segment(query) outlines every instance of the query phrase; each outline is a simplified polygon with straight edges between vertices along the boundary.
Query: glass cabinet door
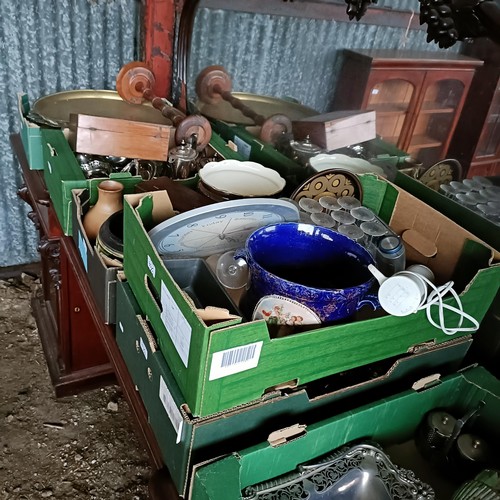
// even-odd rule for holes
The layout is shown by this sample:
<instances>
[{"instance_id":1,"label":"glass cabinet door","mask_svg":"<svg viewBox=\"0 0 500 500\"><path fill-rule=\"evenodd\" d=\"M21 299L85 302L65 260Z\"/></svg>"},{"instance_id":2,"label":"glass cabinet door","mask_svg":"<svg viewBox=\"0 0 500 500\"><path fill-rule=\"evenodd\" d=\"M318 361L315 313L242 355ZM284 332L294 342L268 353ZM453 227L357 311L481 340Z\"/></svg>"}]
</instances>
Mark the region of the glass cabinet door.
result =
<instances>
[{"instance_id":1,"label":"glass cabinet door","mask_svg":"<svg viewBox=\"0 0 500 500\"><path fill-rule=\"evenodd\" d=\"M385 141L392 144L397 145L403 131L403 127L410 108L410 104L415 93L415 87L411 82L401 79L389 79L382 82L375 84L371 89L368 96L367 109L371 109L376 111L376 133Z\"/></svg>"},{"instance_id":2,"label":"glass cabinet door","mask_svg":"<svg viewBox=\"0 0 500 500\"><path fill-rule=\"evenodd\" d=\"M475 156L477 158L500 156L500 80L499 80L483 129L476 149Z\"/></svg>"},{"instance_id":3,"label":"glass cabinet door","mask_svg":"<svg viewBox=\"0 0 500 500\"><path fill-rule=\"evenodd\" d=\"M433 82L425 90L424 96L407 150L412 156L416 157L426 165L430 165L442 159L447 146L446 142L455 123L456 112L465 89L463 82L455 79L444 79Z\"/></svg>"}]
</instances>

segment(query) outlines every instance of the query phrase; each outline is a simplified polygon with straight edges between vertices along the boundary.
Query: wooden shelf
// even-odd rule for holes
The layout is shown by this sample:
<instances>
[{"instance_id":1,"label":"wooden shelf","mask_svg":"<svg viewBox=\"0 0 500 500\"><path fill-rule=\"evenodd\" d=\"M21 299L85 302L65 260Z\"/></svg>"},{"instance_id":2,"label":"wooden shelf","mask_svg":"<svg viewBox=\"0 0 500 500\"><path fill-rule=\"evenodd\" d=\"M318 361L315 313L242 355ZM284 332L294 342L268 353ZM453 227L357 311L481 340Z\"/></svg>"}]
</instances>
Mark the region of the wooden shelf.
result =
<instances>
[{"instance_id":1,"label":"wooden shelf","mask_svg":"<svg viewBox=\"0 0 500 500\"><path fill-rule=\"evenodd\" d=\"M408 148L409 152L411 150L426 148L438 147L442 146L443 142L428 136L424 135L413 135L411 143Z\"/></svg>"},{"instance_id":2,"label":"wooden shelf","mask_svg":"<svg viewBox=\"0 0 500 500\"><path fill-rule=\"evenodd\" d=\"M368 107L370 109L376 111L377 114L406 114L408 111L408 105L401 103L402 104L396 103L382 103L378 104L369 104Z\"/></svg>"}]
</instances>

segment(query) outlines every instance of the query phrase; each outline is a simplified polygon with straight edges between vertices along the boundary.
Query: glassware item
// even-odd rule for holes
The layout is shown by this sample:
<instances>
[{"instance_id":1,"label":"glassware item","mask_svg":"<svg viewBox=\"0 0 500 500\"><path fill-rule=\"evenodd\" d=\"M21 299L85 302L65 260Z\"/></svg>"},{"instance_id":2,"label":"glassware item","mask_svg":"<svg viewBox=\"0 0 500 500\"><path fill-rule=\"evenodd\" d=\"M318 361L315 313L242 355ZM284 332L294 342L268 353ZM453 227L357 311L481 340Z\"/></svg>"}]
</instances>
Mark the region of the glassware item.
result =
<instances>
[{"instance_id":1,"label":"glassware item","mask_svg":"<svg viewBox=\"0 0 500 500\"><path fill-rule=\"evenodd\" d=\"M488 197L489 201L500 201L500 186L492 186L484 188L480 192L484 195Z\"/></svg>"},{"instance_id":2,"label":"glassware item","mask_svg":"<svg viewBox=\"0 0 500 500\"><path fill-rule=\"evenodd\" d=\"M244 287L248 281L248 266L244 258L235 259L235 251L227 251L219 256L217 261L215 270L216 272L216 277L223 286L229 289L239 289Z\"/></svg>"},{"instance_id":3,"label":"glassware item","mask_svg":"<svg viewBox=\"0 0 500 500\"><path fill-rule=\"evenodd\" d=\"M369 252L373 255L375 255L377 247L378 240L384 235L388 234L388 228L382 223L377 219L375 220L361 223L360 227L366 236L365 242L365 246Z\"/></svg>"},{"instance_id":4,"label":"glassware item","mask_svg":"<svg viewBox=\"0 0 500 500\"><path fill-rule=\"evenodd\" d=\"M476 205L480 203L486 203L488 202L488 198L479 192L477 191L471 191L467 193L465 193L465 197L472 203Z\"/></svg>"},{"instance_id":5,"label":"glassware item","mask_svg":"<svg viewBox=\"0 0 500 500\"><path fill-rule=\"evenodd\" d=\"M360 244L364 245L363 244L365 241L365 234L358 225L353 224L351 225L338 225L337 232L346 236Z\"/></svg>"},{"instance_id":6,"label":"glassware item","mask_svg":"<svg viewBox=\"0 0 500 500\"><path fill-rule=\"evenodd\" d=\"M311 216L312 214L305 212L302 210L300 210L299 213L299 221L300 223L309 224L314 224L311 218Z\"/></svg>"},{"instance_id":7,"label":"glassware item","mask_svg":"<svg viewBox=\"0 0 500 500\"><path fill-rule=\"evenodd\" d=\"M380 239L377 245L377 249L375 258L379 271L386 276L391 276L396 273L404 270L406 266L405 249L400 237L396 235L386 235Z\"/></svg>"},{"instance_id":8,"label":"glassware item","mask_svg":"<svg viewBox=\"0 0 500 500\"><path fill-rule=\"evenodd\" d=\"M320 226L331 228L333 228L336 226L336 222L332 217L331 215L323 212L319 212L321 213L314 213L310 214L310 218L313 224Z\"/></svg>"},{"instance_id":9,"label":"glassware item","mask_svg":"<svg viewBox=\"0 0 500 500\"><path fill-rule=\"evenodd\" d=\"M459 181L451 181L450 180L449 185L457 191L455 192L466 192L469 190Z\"/></svg>"},{"instance_id":10,"label":"glassware item","mask_svg":"<svg viewBox=\"0 0 500 500\"><path fill-rule=\"evenodd\" d=\"M439 192L449 198L454 199L456 194L459 192L458 190L449 184L441 184L439 187Z\"/></svg>"},{"instance_id":11,"label":"glassware item","mask_svg":"<svg viewBox=\"0 0 500 500\"><path fill-rule=\"evenodd\" d=\"M477 191L478 191L484 187L482 184L473 179L464 179L463 178L462 183L468 190Z\"/></svg>"},{"instance_id":12,"label":"glassware item","mask_svg":"<svg viewBox=\"0 0 500 500\"><path fill-rule=\"evenodd\" d=\"M320 205L326 210L326 213L331 213L332 211L336 211L341 209L341 206L339 205L338 200L335 196L322 196L319 200Z\"/></svg>"},{"instance_id":13,"label":"glassware item","mask_svg":"<svg viewBox=\"0 0 500 500\"><path fill-rule=\"evenodd\" d=\"M119 182L112 180L104 180L98 186L98 198L96 203L89 210L85 215L83 219L83 225L86 233L89 240L96 240L101 225L113 214L123 209L123 202L122 197L124 186Z\"/></svg>"},{"instance_id":14,"label":"glassware item","mask_svg":"<svg viewBox=\"0 0 500 500\"><path fill-rule=\"evenodd\" d=\"M323 208L317 200L310 198L304 198L306 197L299 199L299 207L304 211L311 214L314 213L319 213L323 211Z\"/></svg>"},{"instance_id":15,"label":"glassware item","mask_svg":"<svg viewBox=\"0 0 500 500\"><path fill-rule=\"evenodd\" d=\"M339 225L351 225L355 223L355 219L349 212L341 211L336 211L331 214L331 216L335 222Z\"/></svg>"},{"instance_id":16,"label":"glassware item","mask_svg":"<svg viewBox=\"0 0 500 500\"><path fill-rule=\"evenodd\" d=\"M468 198L468 193L457 193L456 196L457 201L464 206L472 210L475 206L476 208L477 203L474 201L469 197Z\"/></svg>"},{"instance_id":17,"label":"glassware item","mask_svg":"<svg viewBox=\"0 0 500 500\"><path fill-rule=\"evenodd\" d=\"M368 208L363 206L353 208L350 212L355 219L355 224L359 225L363 222L372 221L370 220L375 220L376 217L372 210Z\"/></svg>"},{"instance_id":18,"label":"glassware item","mask_svg":"<svg viewBox=\"0 0 500 500\"><path fill-rule=\"evenodd\" d=\"M481 176L474 176L473 175L472 180L479 184L483 187L489 187L493 185L493 182L489 179L485 177Z\"/></svg>"},{"instance_id":19,"label":"glassware item","mask_svg":"<svg viewBox=\"0 0 500 500\"><path fill-rule=\"evenodd\" d=\"M361 202L356 198L353 196L342 196L338 198L338 202L341 208L349 212L351 210L354 208L359 207L361 206Z\"/></svg>"}]
</instances>

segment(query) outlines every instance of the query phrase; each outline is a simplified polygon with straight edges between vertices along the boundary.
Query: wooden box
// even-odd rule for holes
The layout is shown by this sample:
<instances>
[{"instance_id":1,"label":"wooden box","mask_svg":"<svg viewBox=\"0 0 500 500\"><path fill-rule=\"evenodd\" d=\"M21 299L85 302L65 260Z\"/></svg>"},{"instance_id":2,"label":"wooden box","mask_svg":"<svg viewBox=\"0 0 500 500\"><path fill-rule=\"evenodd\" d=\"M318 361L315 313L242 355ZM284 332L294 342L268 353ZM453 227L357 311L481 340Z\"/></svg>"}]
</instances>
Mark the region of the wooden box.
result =
<instances>
[{"instance_id":1,"label":"wooden box","mask_svg":"<svg viewBox=\"0 0 500 500\"><path fill-rule=\"evenodd\" d=\"M336 111L328 113L301 119L293 122L293 135L296 140L302 140L309 136L311 142L329 151L348 146L376 138L375 121L375 111Z\"/></svg>"},{"instance_id":2,"label":"wooden box","mask_svg":"<svg viewBox=\"0 0 500 500\"><path fill-rule=\"evenodd\" d=\"M77 114L71 114L70 119L70 134L68 139L74 152L98 155L145 159L146 160L167 161L170 143L174 135L172 126L120 119Z\"/></svg>"}]
</instances>

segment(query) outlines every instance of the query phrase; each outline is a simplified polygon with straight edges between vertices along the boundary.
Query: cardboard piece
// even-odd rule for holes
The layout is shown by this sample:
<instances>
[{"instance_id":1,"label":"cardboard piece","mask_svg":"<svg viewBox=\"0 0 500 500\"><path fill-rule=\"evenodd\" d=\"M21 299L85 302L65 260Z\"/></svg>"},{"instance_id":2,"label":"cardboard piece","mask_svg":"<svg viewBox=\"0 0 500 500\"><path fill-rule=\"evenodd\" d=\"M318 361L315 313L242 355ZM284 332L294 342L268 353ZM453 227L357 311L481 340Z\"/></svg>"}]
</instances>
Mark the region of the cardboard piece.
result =
<instances>
[{"instance_id":1,"label":"cardboard piece","mask_svg":"<svg viewBox=\"0 0 500 500\"><path fill-rule=\"evenodd\" d=\"M239 448L230 454L212 461L196 465L193 470L189 499L194 500L241 500L244 489L295 471L300 464L315 461L348 443L373 440L386 450L390 448L390 458L392 462L403 467L411 460L423 462L413 443L415 431L427 412L437 409L446 409L459 418L484 401L484 405L473 423L473 428L493 446L500 442L500 428L497 423L500 410L500 382L482 367L474 367L462 372L444 377L437 384L419 391L409 389L389 397L328 418L306 427L305 432L299 438L273 448L266 440L245 449ZM426 482L435 489L436 498L448 498L464 481L464 475L455 473L445 481L439 475L439 468L427 462L426 469L420 469L416 476L422 480L421 472L427 472Z\"/></svg>"},{"instance_id":2,"label":"cardboard piece","mask_svg":"<svg viewBox=\"0 0 500 500\"><path fill-rule=\"evenodd\" d=\"M73 150L79 153L98 155L104 155L162 161L168 161L169 146L174 141L173 127L165 125L114 118L110 118L79 114L71 114L69 127L70 131L68 140Z\"/></svg>"},{"instance_id":3,"label":"cardboard piece","mask_svg":"<svg viewBox=\"0 0 500 500\"><path fill-rule=\"evenodd\" d=\"M311 142L329 151L367 141L376 138L375 115L375 111L336 111L301 119L293 122L292 127L293 135L296 140L302 140L309 136Z\"/></svg>"},{"instance_id":4,"label":"cardboard piece","mask_svg":"<svg viewBox=\"0 0 500 500\"><path fill-rule=\"evenodd\" d=\"M436 346L424 346L414 353L409 353L362 370L356 370L313 384L291 390L285 387L264 395L257 401L204 417L193 416L180 389L159 348L157 340L138 304L123 273L119 272L117 285L116 340L128 369L146 407L149 421L161 451L164 462L180 495L186 497L191 471L193 465L266 439L279 426L292 426L299 417L301 422L309 424L323 419L324 414L333 415L358 405L360 393L366 403L397 392L407 380L409 385L416 377L423 377L438 369L442 373L453 373L460 365L472 342L471 336L457 338Z\"/></svg>"},{"instance_id":5,"label":"cardboard piece","mask_svg":"<svg viewBox=\"0 0 500 500\"><path fill-rule=\"evenodd\" d=\"M486 242L500 253L500 232L497 225L462 205L438 192L431 189L422 183L402 173L398 173L394 181L396 184L426 203L449 218L453 220Z\"/></svg>"},{"instance_id":6,"label":"cardboard piece","mask_svg":"<svg viewBox=\"0 0 500 500\"><path fill-rule=\"evenodd\" d=\"M411 351L414 347L426 343L440 344L450 337L429 322L423 310L406 317L382 316L326 326L280 338L272 338L264 320L237 323L229 321L207 325L185 299L181 290L164 265L149 237L144 223L152 210L152 203L146 196L138 208L131 207L125 195L125 218L126 224L124 268L128 280L142 310L152 325L160 347L194 416L204 416L255 400L282 383L294 380L301 384ZM433 240L439 250L434 258L421 257L419 262L428 265L434 273L439 284L454 278L465 311L480 322L499 288L500 264L491 264L496 255L494 250L476 237L409 194L386 181L371 175L364 175L359 177L363 185L364 203L388 222L399 235L411 228ZM174 328L165 313L173 310L184 328ZM448 325L456 318L447 311L444 322ZM445 304L454 304L453 298L446 298ZM222 359L236 360L226 365Z\"/></svg>"}]
</instances>

